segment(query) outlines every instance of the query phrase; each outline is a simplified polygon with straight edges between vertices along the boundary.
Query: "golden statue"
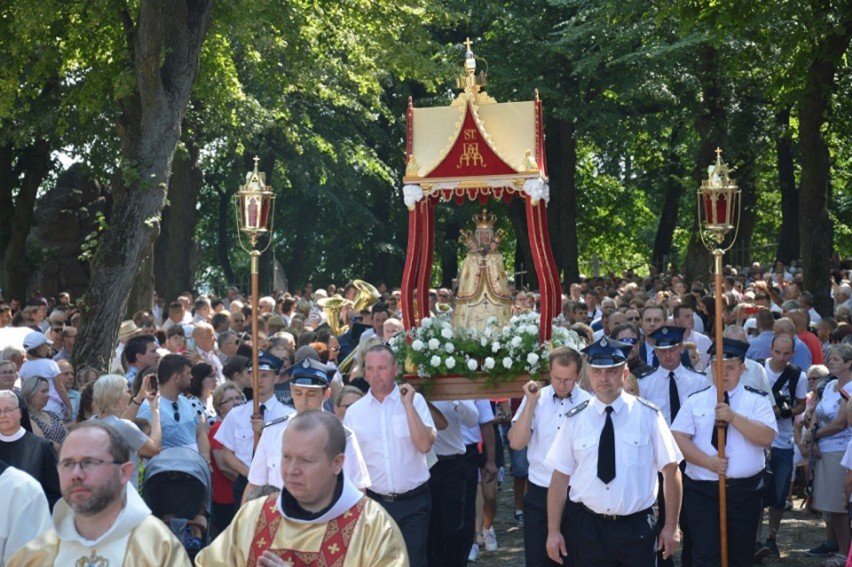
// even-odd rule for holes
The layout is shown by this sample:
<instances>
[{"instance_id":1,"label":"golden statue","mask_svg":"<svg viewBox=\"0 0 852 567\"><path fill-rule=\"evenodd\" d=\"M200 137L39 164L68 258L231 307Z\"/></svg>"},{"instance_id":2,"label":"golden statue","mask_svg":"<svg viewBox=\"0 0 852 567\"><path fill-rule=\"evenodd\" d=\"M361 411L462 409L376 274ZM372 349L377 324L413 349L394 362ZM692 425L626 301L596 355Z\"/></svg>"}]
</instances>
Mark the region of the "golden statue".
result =
<instances>
[{"instance_id":1,"label":"golden statue","mask_svg":"<svg viewBox=\"0 0 852 567\"><path fill-rule=\"evenodd\" d=\"M459 240L469 249L460 271L458 290L452 324L456 328L473 328L481 330L485 329L489 318L495 316L498 328L506 325L511 317L511 295L507 283L507 277L502 256L498 249L498 245L504 234L503 230L494 231L496 216L483 209L482 214L474 216L476 227L475 231L463 230Z\"/></svg>"}]
</instances>

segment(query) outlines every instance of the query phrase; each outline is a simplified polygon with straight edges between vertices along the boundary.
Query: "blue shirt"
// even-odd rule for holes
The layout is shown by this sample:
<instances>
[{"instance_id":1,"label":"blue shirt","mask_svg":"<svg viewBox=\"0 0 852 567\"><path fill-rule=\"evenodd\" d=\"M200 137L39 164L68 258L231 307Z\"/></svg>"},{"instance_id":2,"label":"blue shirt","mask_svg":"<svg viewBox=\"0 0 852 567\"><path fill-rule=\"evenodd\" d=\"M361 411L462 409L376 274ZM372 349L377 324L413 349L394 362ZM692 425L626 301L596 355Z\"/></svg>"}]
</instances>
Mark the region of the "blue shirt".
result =
<instances>
[{"instance_id":1,"label":"blue shirt","mask_svg":"<svg viewBox=\"0 0 852 567\"><path fill-rule=\"evenodd\" d=\"M159 401L160 419L162 431L162 448L175 447L186 447L197 451L196 428L199 416L188 400L180 394L175 403L160 396ZM150 420L151 416L149 403L145 399L138 411L137 416ZM174 405L177 404L177 410Z\"/></svg>"},{"instance_id":2,"label":"blue shirt","mask_svg":"<svg viewBox=\"0 0 852 567\"><path fill-rule=\"evenodd\" d=\"M746 357L759 362L762 364L765 360L771 356L771 345L774 335L772 331L764 331L749 340L749 348L746 354Z\"/></svg>"}]
</instances>

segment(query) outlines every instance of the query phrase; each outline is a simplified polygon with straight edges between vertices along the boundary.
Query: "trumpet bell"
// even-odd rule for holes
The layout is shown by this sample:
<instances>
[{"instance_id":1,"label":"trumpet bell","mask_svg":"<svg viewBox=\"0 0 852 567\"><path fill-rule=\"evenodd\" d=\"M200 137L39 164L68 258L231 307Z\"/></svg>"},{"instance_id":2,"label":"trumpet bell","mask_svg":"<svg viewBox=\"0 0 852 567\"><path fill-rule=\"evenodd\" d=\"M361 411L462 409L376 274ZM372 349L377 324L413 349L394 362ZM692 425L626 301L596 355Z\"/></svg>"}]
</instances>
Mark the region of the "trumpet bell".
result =
<instances>
[{"instance_id":1,"label":"trumpet bell","mask_svg":"<svg viewBox=\"0 0 852 567\"><path fill-rule=\"evenodd\" d=\"M344 298L334 297L322 298L317 301L317 305L323 309L332 332L335 336L339 336L347 331L348 327L345 328L341 327L340 314L341 309L346 306L352 306L353 302Z\"/></svg>"},{"instance_id":2,"label":"trumpet bell","mask_svg":"<svg viewBox=\"0 0 852 567\"><path fill-rule=\"evenodd\" d=\"M381 294L380 293L375 286L365 281L356 279L357 280L353 280L353 285L357 288L359 292L355 299L353 308L360 312L376 303L379 299Z\"/></svg>"}]
</instances>

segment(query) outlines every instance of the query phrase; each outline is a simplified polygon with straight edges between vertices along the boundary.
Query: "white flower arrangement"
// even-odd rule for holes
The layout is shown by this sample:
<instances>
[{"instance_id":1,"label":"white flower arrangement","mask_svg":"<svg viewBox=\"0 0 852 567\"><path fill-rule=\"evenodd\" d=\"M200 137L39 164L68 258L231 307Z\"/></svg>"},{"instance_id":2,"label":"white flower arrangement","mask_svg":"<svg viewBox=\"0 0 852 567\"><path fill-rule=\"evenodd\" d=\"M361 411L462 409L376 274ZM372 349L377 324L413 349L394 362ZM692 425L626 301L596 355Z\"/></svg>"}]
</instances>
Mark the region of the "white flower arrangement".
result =
<instances>
[{"instance_id":1,"label":"white flower arrangement","mask_svg":"<svg viewBox=\"0 0 852 567\"><path fill-rule=\"evenodd\" d=\"M560 326L553 326L551 339L545 343L539 341L539 314L531 313L514 317L502 328L496 327L496 318L488 318L489 326L481 331L474 329L454 329L443 315L421 320L420 326L398 335L389 344L396 354L401 367L405 364L408 373L414 371L421 377L438 376L444 374L461 374L469 377L485 372L490 379L507 379L522 374L539 375L547 371L547 355L553 348L564 346L578 351L584 346L575 332Z\"/></svg>"}]
</instances>

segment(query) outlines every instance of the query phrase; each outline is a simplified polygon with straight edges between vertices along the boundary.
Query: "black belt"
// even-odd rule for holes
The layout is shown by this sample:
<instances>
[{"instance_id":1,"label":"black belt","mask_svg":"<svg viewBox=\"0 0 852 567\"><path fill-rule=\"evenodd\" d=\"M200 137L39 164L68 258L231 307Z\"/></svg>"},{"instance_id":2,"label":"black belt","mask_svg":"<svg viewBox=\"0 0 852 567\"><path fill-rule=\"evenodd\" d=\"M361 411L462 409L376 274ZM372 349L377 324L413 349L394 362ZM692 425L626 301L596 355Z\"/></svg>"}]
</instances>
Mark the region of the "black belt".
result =
<instances>
[{"instance_id":1,"label":"black belt","mask_svg":"<svg viewBox=\"0 0 852 567\"><path fill-rule=\"evenodd\" d=\"M366 490L366 494L374 500L380 500L388 502L395 502L402 501L414 498L428 492L428 483L425 483L407 492L394 494L381 494L368 489Z\"/></svg>"},{"instance_id":2,"label":"black belt","mask_svg":"<svg viewBox=\"0 0 852 567\"><path fill-rule=\"evenodd\" d=\"M763 474L762 471L751 477L741 478L732 478L726 477L726 486L730 487L746 485L751 485L759 481ZM718 485L719 481L717 480L695 480L688 476L685 478L694 483L701 484L709 484Z\"/></svg>"},{"instance_id":3,"label":"black belt","mask_svg":"<svg viewBox=\"0 0 852 567\"><path fill-rule=\"evenodd\" d=\"M439 462L454 461L465 457L465 454L455 454L451 455L436 455Z\"/></svg>"},{"instance_id":4,"label":"black belt","mask_svg":"<svg viewBox=\"0 0 852 567\"><path fill-rule=\"evenodd\" d=\"M617 515L601 514L592 510L585 505L581 503L578 505L586 512L596 517L610 521L614 521L625 520L646 515L653 510L649 508L627 515Z\"/></svg>"}]
</instances>

